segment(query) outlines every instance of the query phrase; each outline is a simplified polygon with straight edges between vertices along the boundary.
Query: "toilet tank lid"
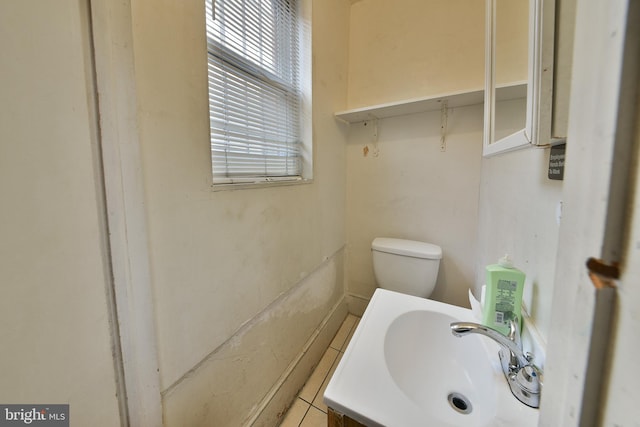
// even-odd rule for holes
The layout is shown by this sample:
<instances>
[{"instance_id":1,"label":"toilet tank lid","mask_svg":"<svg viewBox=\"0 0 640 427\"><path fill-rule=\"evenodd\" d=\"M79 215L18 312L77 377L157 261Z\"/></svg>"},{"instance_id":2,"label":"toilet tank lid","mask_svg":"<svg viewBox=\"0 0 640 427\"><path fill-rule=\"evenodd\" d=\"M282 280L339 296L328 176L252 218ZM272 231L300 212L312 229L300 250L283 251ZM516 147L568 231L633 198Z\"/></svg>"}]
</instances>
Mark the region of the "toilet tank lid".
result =
<instances>
[{"instance_id":1,"label":"toilet tank lid","mask_svg":"<svg viewBox=\"0 0 640 427\"><path fill-rule=\"evenodd\" d=\"M378 237L373 240L372 245L372 249L381 252L427 259L442 259L442 249L438 246L434 244L423 242L403 239Z\"/></svg>"}]
</instances>

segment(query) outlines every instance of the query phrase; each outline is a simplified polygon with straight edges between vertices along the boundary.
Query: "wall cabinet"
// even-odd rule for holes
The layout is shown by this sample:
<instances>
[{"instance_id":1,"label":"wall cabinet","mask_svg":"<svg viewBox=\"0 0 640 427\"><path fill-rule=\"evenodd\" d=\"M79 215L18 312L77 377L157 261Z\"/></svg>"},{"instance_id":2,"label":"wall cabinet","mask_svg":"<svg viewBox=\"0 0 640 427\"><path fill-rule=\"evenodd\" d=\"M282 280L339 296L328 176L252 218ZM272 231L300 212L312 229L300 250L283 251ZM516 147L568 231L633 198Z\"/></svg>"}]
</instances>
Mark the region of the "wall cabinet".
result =
<instances>
[{"instance_id":1,"label":"wall cabinet","mask_svg":"<svg viewBox=\"0 0 640 427\"><path fill-rule=\"evenodd\" d=\"M485 157L531 146L548 146L561 141L551 137L553 93L553 69L555 0L486 0L485 91L485 112L483 153ZM500 96L505 87L517 87L521 88L510 97Z\"/></svg>"}]
</instances>

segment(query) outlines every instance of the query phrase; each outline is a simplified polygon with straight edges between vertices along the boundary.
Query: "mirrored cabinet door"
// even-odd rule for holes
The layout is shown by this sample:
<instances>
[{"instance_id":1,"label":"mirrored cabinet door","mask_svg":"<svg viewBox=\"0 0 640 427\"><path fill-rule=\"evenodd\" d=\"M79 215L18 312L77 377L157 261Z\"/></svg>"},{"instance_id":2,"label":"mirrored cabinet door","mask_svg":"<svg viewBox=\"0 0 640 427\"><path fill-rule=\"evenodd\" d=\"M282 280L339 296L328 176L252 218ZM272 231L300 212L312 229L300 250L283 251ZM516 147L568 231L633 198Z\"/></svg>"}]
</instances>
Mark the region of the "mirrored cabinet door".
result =
<instances>
[{"instance_id":1,"label":"mirrored cabinet door","mask_svg":"<svg viewBox=\"0 0 640 427\"><path fill-rule=\"evenodd\" d=\"M496 96L494 115L494 123L493 142L498 141L520 131L526 127L526 109L528 70L528 56L529 0L495 0L495 19L494 24L495 34L494 65L494 88Z\"/></svg>"},{"instance_id":2,"label":"mirrored cabinet door","mask_svg":"<svg viewBox=\"0 0 640 427\"><path fill-rule=\"evenodd\" d=\"M485 129L483 155L489 156L535 145L549 145L550 117L552 99L553 53L553 17L554 0L486 0L486 24L485 107Z\"/></svg>"}]
</instances>

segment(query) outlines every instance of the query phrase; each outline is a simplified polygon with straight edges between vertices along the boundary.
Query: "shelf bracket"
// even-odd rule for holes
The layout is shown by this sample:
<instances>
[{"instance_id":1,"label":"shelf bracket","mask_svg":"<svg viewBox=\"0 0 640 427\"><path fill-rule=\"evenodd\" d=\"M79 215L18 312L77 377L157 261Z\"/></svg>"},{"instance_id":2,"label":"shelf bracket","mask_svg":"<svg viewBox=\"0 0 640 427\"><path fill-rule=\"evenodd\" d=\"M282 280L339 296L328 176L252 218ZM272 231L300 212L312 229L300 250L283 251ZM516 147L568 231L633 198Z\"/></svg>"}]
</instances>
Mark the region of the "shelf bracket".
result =
<instances>
[{"instance_id":1,"label":"shelf bracket","mask_svg":"<svg viewBox=\"0 0 640 427\"><path fill-rule=\"evenodd\" d=\"M379 136L378 127L378 118L372 115L369 115L369 119L364 121L364 126L370 126L371 130L371 141L373 146L372 153L373 157L378 157L379 153L378 144L378 134Z\"/></svg>"},{"instance_id":2,"label":"shelf bracket","mask_svg":"<svg viewBox=\"0 0 640 427\"><path fill-rule=\"evenodd\" d=\"M440 149L441 153L446 151L446 139L447 123L448 115L447 100L443 100L441 108L441 126Z\"/></svg>"}]
</instances>

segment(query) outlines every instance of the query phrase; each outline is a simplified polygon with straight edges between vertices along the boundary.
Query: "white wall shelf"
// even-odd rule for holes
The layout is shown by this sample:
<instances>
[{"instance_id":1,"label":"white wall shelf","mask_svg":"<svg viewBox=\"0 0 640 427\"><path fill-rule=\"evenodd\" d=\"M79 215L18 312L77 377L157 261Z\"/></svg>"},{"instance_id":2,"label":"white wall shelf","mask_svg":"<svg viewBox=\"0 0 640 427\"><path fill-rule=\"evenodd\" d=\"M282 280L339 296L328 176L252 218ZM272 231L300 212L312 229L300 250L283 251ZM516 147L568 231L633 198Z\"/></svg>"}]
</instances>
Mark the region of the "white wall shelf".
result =
<instances>
[{"instance_id":1,"label":"white wall shelf","mask_svg":"<svg viewBox=\"0 0 640 427\"><path fill-rule=\"evenodd\" d=\"M447 107L452 108L479 104L483 104L484 92L481 88L480 90L451 93L437 96L410 99L401 101L365 107L343 111L335 113L335 117L349 123L356 123L374 119L380 119L430 111L437 111L441 110L443 101L447 101Z\"/></svg>"},{"instance_id":2,"label":"white wall shelf","mask_svg":"<svg viewBox=\"0 0 640 427\"><path fill-rule=\"evenodd\" d=\"M447 103L447 108L454 108L482 104L484 101L484 89L470 91L456 92L428 97L416 98L395 102L364 107L337 112L335 113L335 117L348 123L357 123L375 119L380 119L410 114L432 111L440 111L445 100ZM507 85L501 85L498 89L497 98L500 100L512 99L522 97L526 97L526 83L520 82Z\"/></svg>"}]
</instances>

